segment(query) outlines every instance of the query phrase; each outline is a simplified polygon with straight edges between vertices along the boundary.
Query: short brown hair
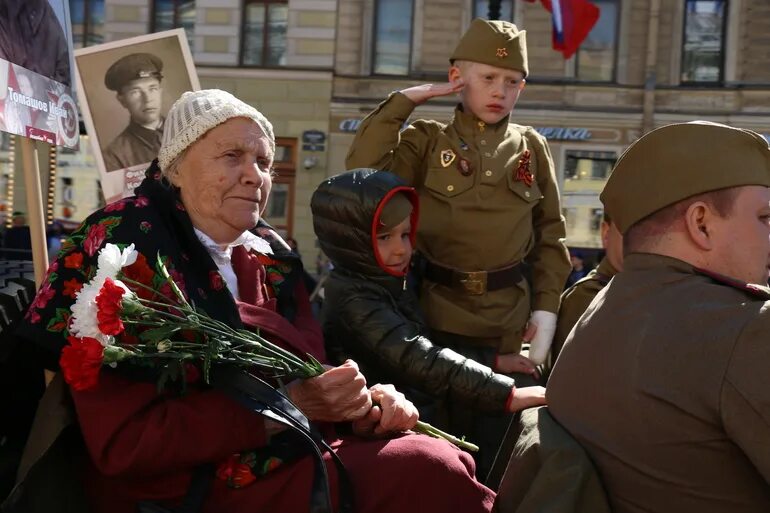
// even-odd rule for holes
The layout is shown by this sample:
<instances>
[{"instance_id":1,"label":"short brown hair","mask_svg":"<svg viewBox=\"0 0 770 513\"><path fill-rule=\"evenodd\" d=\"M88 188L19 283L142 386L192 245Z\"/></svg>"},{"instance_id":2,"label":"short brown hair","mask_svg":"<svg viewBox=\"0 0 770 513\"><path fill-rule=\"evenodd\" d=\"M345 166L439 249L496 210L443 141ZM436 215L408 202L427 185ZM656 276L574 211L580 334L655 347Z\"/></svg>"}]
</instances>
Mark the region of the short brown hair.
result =
<instances>
[{"instance_id":1,"label":"short brown hair","mask_svg":"<svg viewBox=\"0 0 770 513\"><path fill-rule=\"evenodd\" d=\"M725 218L731 216L738 191L736 186L695 195L663 208L635 223L629 228L624 236L624 253L638 251L646 247L652 240L660 237L670 230L676 223L680 222L687 209L694 203L700 201L705 203L717 213L720 217Z\"/></svg>"}]
</instances>

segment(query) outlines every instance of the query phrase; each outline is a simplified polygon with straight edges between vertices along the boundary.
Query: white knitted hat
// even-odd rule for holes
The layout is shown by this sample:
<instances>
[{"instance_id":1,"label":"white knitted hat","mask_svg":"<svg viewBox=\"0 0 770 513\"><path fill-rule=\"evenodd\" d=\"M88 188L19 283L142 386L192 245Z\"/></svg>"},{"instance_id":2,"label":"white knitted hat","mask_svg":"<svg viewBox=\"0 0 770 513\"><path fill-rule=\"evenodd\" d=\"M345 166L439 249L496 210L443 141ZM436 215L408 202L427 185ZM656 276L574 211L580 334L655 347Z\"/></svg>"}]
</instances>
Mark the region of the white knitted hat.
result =
<instances>
[{"instance_id":1,"label":"white knitted hat","mask_svg":"<svg viewBox=\"0 0 770 513\"><path fill-rule=\"evenodd\" d=\"M170 163L186 149L208 131L231 118L246 117L254 120L268 137L273 151L275 146L273 128L270 122L256 109L223 90L211 89L185 92L172 106L167 115L158 158L161 170L166 170Z\"/></svg>"}]
</instances>

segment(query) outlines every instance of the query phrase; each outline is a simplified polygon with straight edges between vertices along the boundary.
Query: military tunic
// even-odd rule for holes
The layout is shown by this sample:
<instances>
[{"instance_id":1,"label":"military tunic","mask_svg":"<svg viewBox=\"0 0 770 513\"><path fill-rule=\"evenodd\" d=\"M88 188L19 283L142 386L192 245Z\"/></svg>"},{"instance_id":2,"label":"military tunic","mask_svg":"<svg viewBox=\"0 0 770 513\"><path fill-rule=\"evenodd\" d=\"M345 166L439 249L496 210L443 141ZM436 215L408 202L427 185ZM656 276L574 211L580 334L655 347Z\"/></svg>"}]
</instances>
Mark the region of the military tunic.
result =
<instances>
[{"instance_id":1,"label":"military tunic","mask_svg":"<svg viewBox=\"0 0 770 513\"><path fill-rule=\"evenodd\" d=\"M733 513L770 512L770 376L766 367L770 357L770 295L759 287L743 286L707 276L680 260L653 254L631 254L624 260L624 269L600 292L566 342L548 384L549 409L556 419L582 444L600 470L614 513L666 512Z\"/></svg>"},{"instance_id":2,"label":"military tunic","mask_svg":"<svg viewBox=\"0 0 770 513\"><path fill-rule=\"evenodd\" d=\"M156 158L160 149L163 130L163 122L158 129L147 129L131 121L128 126L107 146L103 153L106 170L110 171L122 169L141 164L150 163Z\"/></svg>"},{"instance_id":3,"label":"military tunic","mask_svg":"<svg viewBox=\"0 0 770 513\"><path fill-rule=\"evenodd\" d=\"M508 123L508 117L494 125L487 125L458 106L451 122L446 125L435 121L419 120L400 131L416 105L402 93L394 93L362 122L346 160L347 168L370 167L394 172L419 191L421 218L416 244L418 250L431 262L460 271L489 271L506 268L526 260L532 267L533 288L532 299L526 279L513 286L475 296L425 279L422 292L422 307L431 329L470 337L499 338L502 352L517 352L520 348L520 336L531 310L557 311L561 290L571 267L564 242L565 230L551 155L545 139L531 128ZM530 180L523 179L528 172Z\"/></svg>"},{"instance_id":4,"label":"military tunic","mask_svg":"<svg viewBox=\"0 0 770 513\"><path fill-rule=\"evenodd\" d=\"M568 335L599 291L603 289L617 272L605 256L597 267L589 272L585 277L566 290L562 295L558 315L557 325L551 351L551 359L554 363Z\"/></svg>"}]
</instances>

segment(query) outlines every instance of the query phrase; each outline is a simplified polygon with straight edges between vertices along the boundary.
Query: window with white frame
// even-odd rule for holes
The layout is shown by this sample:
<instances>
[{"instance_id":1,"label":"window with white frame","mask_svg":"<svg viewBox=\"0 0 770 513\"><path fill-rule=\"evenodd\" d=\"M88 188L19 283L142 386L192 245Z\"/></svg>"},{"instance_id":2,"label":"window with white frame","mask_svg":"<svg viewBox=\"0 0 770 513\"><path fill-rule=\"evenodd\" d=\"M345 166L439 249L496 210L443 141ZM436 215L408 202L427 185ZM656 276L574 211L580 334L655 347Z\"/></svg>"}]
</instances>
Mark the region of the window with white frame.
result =
<instances>
[{"instance_id":1,"label":"window with white frame","mask_svg":"<svg viewBox=\"0 0 770 513\"><path fill-rule=\"evenodd\" d=\"M718 83L723 81L724 69L724 45L726 29L727 5L727 0L685 0L685 11L682 50L681 83Z\"/></svg>"},{"instance_id":2,"label":"window with white frame","mask_svg":"<svg viewBox=\"0 0 770 513\"><path fill-rule=\"evenodd\" d=\"M587 81L610 82L615 80L615 73L617 56L618 36L618 29L620 10L620 0L591 0L600 10L600 17L577 51L575 58L575 75L577 79Z\"/></svg>"},{"instance_id":3,"label":"window with white frame","mask_svg":"<svg viewBox=\"0 0 770 513\"><path fill-rule=\"evenodd\" d=\"M473 18L495 19L509 21L513 21L514 4L514 0L473 0Z\"/></svg>"},{"instance_id":4,"label":"window with white frame","mask_svg":"<svg viewBox=\"0 0 770 513\"><path fill-rule=\"evenodd\" d=\"M411 50L412 44L414 0L376 0L373 58L372 70L374 74L397 75L408 75L411 68Z\"/></svg>"}]
</instances>

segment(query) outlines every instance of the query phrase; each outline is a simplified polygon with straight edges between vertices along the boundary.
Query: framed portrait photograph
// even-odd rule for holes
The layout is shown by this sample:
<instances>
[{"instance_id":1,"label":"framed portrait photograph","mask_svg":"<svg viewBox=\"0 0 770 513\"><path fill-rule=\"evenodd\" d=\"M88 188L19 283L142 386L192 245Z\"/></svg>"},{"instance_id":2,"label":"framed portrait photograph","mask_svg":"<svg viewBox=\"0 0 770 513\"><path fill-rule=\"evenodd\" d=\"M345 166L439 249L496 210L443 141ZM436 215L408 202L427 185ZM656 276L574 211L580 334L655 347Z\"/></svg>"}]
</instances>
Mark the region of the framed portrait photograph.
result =
<instances>
[{"instance_id":1,"label":"framed portrait photograph","mask_svg":"<svg viewBox=\"0 0 770 513\"><path fill-rule=\"evenodd\" d=\"M184 92L200 88L188 43L183 29L177 29L75 50L76 73L82 114L100 173L106 203L131 195L134 188L140 184L150 163L158 154L166 115L172 104Z\"/></svg>"},{"instance_id":2,"label":"framed portrait photograph","mask_svg":"<svg viewBox=\"0 0 770 513\"><path fill-rule=\"evenodd\" d=\"M72 37L68 0L1 0L0 5L0 131L70 148L77 148L79 140L79 120L73 92L73 76Z\"/></svg>"}]
</instances>

